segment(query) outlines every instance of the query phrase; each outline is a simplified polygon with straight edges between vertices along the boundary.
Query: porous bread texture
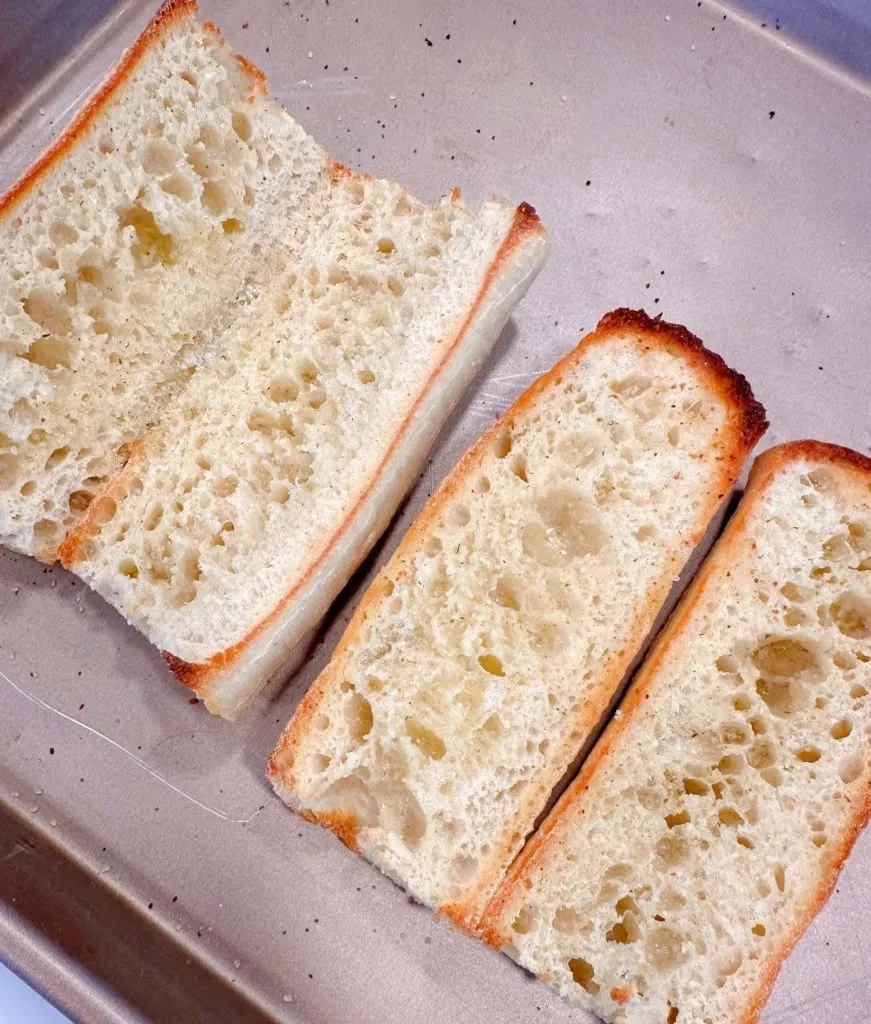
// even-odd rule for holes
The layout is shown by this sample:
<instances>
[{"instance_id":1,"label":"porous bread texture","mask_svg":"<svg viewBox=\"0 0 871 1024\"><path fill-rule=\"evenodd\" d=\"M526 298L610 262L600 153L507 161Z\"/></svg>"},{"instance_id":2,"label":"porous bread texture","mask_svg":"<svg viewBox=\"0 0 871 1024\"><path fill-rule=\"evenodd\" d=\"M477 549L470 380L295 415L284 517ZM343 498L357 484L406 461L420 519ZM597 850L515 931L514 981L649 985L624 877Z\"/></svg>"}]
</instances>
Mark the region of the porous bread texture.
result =
<instances>
[{"instance_id":1,"label":"porous bread texture","mask_svg":"<svg viewBox=\"0 0 871 1024\"><path fill-rule=\"evenodd\" d=\"M602 1019L629 1024L732 1024L755 1021L783 959L827 897L871 805L871 462L842 449L800 441L762 456L739 511L634 684L621 714L598 744L581 775L532 842L484 918L488 939Z\"/></svg>"},{"instance_id":2,"label":"porous bread texture","mask_svg":"<svg viewBox=\"0 0 871 1024\"><path fill-rule=\"evenodd\" d=\"M668 326L617 313L530 391L486 434L449 477L365 597L333 659L300 706L274 753L269 771L277 792L294 808L326 824L423 902L443 910L471 929L550 795L605 708L681 568L734 479L763 424L757 405L735 401L719 376L713 381L696 350L672 343Z\"/></svg>"},{"instance_id":3,"label":"porous bread texture","mask_svg":"<svg viewBox=\"0 0 871 1024\"><path fill-rule=\"evenodd\" d=\"M234 59L215 32L180 16L139 54L124 83L80 132L80 138L29 187L14 189L0 204L0 541L16 550L52 559L64 534L80 519L91 499L123 464L133 445L156 424L199 367L210 364L222 347L224 334L245 317L253 299L287 260L302 231L311 193L324 190L329 171L325 154L281 108L262 97L258 78Z\"/></svg>"},{"instance_id":4,"label":"porous bread texture","mask_svg":"<svg viewBox=\"0 0 871 1024\"><path fill-rule=\"evenodd\" d=\"M400 185L355 174L330 160L279 105L266 100L263 76L226 47L215 29L192 21L193 4L175 1L164 8L127 61L114 93L76 129L77 141L26 188L12 190L0 228L7 254L0 276L0 420L6 419L0 438L0 540L18 550L64 561L161 649L177 676L203 696L209 708L231 717L304 640L385 526L448 412L467 386L546 256L546 236L530 206L512 210L491 201L474 215L456 194L426 207Z\"/></svg>"},{"instance_id":5,"label":"porous bread texture","mask_svg":"<svg viewBox=\"0 0 871 1024\"><path fill-rule=\"evenodd\" d=\"M247 312L222 336L221 348L195 375L160 420L160 436L137 469L124 477L122 494L103 497L76 544L73 564L86 581L114 604L160 648L189 663L199 663L242 640L254 624L264 619L331 541L337 524L362 498L373 469L386 458L396 430L427 383L445 348L445 327L453 334L511 222L512 212L490 203L477 218L450 198L433 208L422 207L397 184L340 177L334 185L313 194L301 218L318 229L303 240L290 270L250 299Z\"/></svg>"}]
</instances>

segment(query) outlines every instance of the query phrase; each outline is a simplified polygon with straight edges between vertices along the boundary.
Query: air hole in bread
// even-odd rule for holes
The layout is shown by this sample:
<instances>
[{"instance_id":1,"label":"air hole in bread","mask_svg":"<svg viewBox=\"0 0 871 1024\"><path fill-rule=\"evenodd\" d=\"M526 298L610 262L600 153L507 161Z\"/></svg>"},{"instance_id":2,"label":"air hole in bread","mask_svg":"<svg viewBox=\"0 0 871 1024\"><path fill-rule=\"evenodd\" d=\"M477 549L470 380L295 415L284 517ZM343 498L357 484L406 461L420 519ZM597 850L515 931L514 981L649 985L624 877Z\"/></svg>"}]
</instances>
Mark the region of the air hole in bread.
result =
<instances>
[{"instance_id":1,"label":"air hole in bread","mask_svg":"<svg viewBox=\"0 0 871 1024\"><path fill-rule=\"evenodd\" d=\"M852 757L843 761L839 767L839 775L841 779L845 784L849 784L860 778L863 773L864 767L863 761L858 757Z\"/></svg>"},{"instance_id":2,"label":"air hole in bread","mask_svg":"<svg viewBox=\"0 0 871 1024\"><path fill-rule=\"evenodd\" d=\"M702 780L695 778L684 778L683 783L684 792L689 795L700 796L706 795L709 791L709 785Z\"/></svg>"},{"instance_id":3,"label":"air hole in bread","mask_svg":"<svg viewBox=\"0 0 871 1024\"><path fill-rule=\"evenodd\" d=\"M380 239L377 244L377 248L379 253L387 255L393 254L395 250L395 244L391 238L384 237Z\"/></svg>"},{"instance_id":4,"label":"air hole in bread","mask_svg":"<svg viewBox=\"0 0 871 1024\"><path fill-rule=\"evenodd\" d=\"M249 142L252 136L252 125L250 120L247 115L240 111L235 111L232 116L231 120L232 128L240 140L245 143Z\"/></svg>"},{"instance_id":5,"label":"air hole in bread","mask_svg":"<svg viewBox=\"0 0 871 1024\"><path fill-rule=\"evenodd\" d=\"M115 500L108 496L104 496L94 503L92 511L91 521L98 525L103 525L112 519L117 512L117 504Z\"/></svg>"},{"instance_id":6,"label":"air hole in bread","mask_svg":"<svg viewBox=\"0 0 871 1024\"><path fill-rule=\"evenodd\" d=\"M718 812L718 819L720 823L730 827L736 827L744 823L744 818L736 809L729 807L723 807Z\"/></svg>"},{"instance_id":7,"label":"air hole in bread","mask_svg":"<svg viewBox=\"0 0 871 1024\"><path fill-rule=\"evenodd\" d=\"M490 675L502 678L505 674L502 662L498 657L491 653L487 653L479 656L478 661L481 668Z\"/></svg>"},{"instance_id":8,"label":"air hole in bread","mask_svg":"<svg viewBox=\"0 0 871 1024\"><path fill-rule=\"evenodd\" d=\"M512 473L527 484L528 480L526 461L523 457L518 455L512 460Z\"/></svg>"},{"instance_id":9,"label":"air hole in bread","mask_svg":"<svg viewBox=\"0 0 871 1024\"><path fill-rule=\"evenodd\" d=\"M605 935L606 941L618 944L631 944L637 941L640 936L640 929L636 918L634 914L628 913L620 920L614 923Z\"/></svg>"},{"instance_id":10,"label":"air hole in bread","mask_svg":"<svg viewBox=\"0 0 871 1024\"><path fill-rule=\"evenodd\" d=\"M321 387L314 387L309 390L308 397L308 404L311 408L316 410L321 408L326 401L326 393Z\"/></svg>"},{"instance_id":11,"label":"air hole in bread","mask_svg":"<svg viewBox=\"0 0 871 1024\"><path fill-rule=\"evenodd\" d=\"M645 943L645 951L648 962L655 968L659 970L666 970L677 966L689 960L690 951L686 948L684 937L675 930L666 926L660 926L652 930Z\"/></svg>"},{"instance_id":12,"label":"air hole in bread","mask_svg":"<svg viewBox=\"0 0 871 1024\"><path fill-rule=\"evenodd\" d=\"M16 481L20 467L19 459L11 453L8 452L0 454L0 484L5 488L11 487ZM36 484L34 480L33 482L35 490Z\"/></svg>"},{"instance_id":13,"label":"air hole in bread","mask_svg":"<svg viewBox=\"0 0 871 1024\"><path fill-rule=\"evenodd\" d=\"M243 222L236 218L232 217L222 221L221 226L224 233L231 234L242 232L244 230L244 226Z\"/></svg>"},{"instance_id":14,"label":"air hole in bread","mask_svg":"<svg viewBox=\"0 0 871 1024\"><path fill-rule=\"evenodd\" d=\"M497 603L514 611L520 611L520 606L519 593L522 585L518 579L510 575L502 575L497 580L494 593Z\"/></svg>"},{"instance_id":15,"label":"air hole in bread","mask_svg":"<svg viewBox=\"0 0 871 1024\"><path fill-rule=\"evenodd\" d=\"M815 763L821 759L822 753L816 746L808 746L795 752L795 757L799 762L806 763Z\"/></svg>"},{"instance_id":16,"label":"air hole in bread","mask_svg":"<svg viewBox=\"0 0 871 1024\"><path fill-rule=\"evenodd\" d=\"M356 742L362 742L372 729L374 718L370 702L360 694L355 692L350 698L345 709L345 716L351 738Z\"/></svg>"},{"instance_id":17,"label":"air hole in bread","mask_svg":"<svg viewBox=\"0 0 871 1024\"><path fill-rule=\"evenodd\" d=\"M406 845L414 848L426 832L426 820L422 809L416 797L404 783L396 781L379 782L372 790L380 804L380 822L386 830L398 834Z\"/></svg>"},{"instance_id":18,"label":"air hole in bread","mask_svg":"<svg viewBox=\"0 0 871 1024\"><path fill-rule=\"evenodd\" d=\"M499 736L503 731L503 725L500 716L494 713L487 718L481 727L484 732L493 737Z\"/></svg>"},{"instance_id":19,"label":"air hole in bread","mask_svg":"<svg viewBox=\"0 0 871 1024\"><path fill-rule=\"evenodd\" d=\"M842 561L848 558L852 555L852 550L845 535L839 534L829 538L823 543L822 548L823 557L828 561Z\"/></svg>"},{"instance_id":20,"label":"air hole in bread","mask_svg":"<svg viewBox=\"0 0 871 1024\"><path fill-rule=\"evenodd\" d=\"M685 861L689 853L688 843L679 833L662 836L655 845L655 852L667 866L674 867Z\"/></svg>"},{"instance_id":21,"label":"air hole in bread","mask_svg":"<svg viewBox=\"0 0 871 1024\"><path fill-rule=\"evenodd\" d=\"M573 981L590 994L594 995L599 994L600 988L599 984L594 980L594 970L591 964L586 960L579 957L568 959L567 965Z\"/></svg>"},{"instance_id":22,"label":"air hole in bread","mask_svg":"<svg viewBox=\"0 0 871 1024\"><path fill-rule=\"evenodd\" d=\"M374 383L376 379L376 375L368 368L362 368L358 373L358 378L361 383L366 384Z\"/></svg>"},{"instance_id":23,"label":"air hole in bread","mask_svg":"<svg viewBox=\"0 0 871 1024\"><path fill-rule=\"evenodd\" d=\"M729 655L718 657L715 663L718 670L723 673L733 674L737 672L738 668L738 664L735 658Z\"/></svg>"},{"instance_id":24,"label":"air hole in bread","mask_svg":"<svg viewBox=\"0 0 871 1024\"><path fill-rule=\"evenodd\" d=\"M269 398L274 402L278 404L294 401L298 397L299 391L299 386L293 377L288 376L284 376L275 379L268 384L267 393Z\"/></svg>"},{"instance_id":25,"label":"air hole in bread","mask_svg":"<svg viewBox=\"0 0 871 1024\"><path fill-rule=\"evenodd\" d=\"M190 202L194 197L194 189L189 179L184 175L179 173L175 173L161 181L160 185L163 191L180 199L186 202Z\"/></svg>"},{"instance_id":26,"label":"air hole in bread","mask_svg":"<svg viewBox=\"0 0 871 1024\"><path fill-rule=\"evenodd\" d=\"M49 229L49 236L53 244L58 248L72 244L79 239L79 233L77 229L71 225L63 222L54 222Z\"/></svg>"},{"instance_id":27,"label":"air hole in bread","mask_svg":"<svg viewBox=\"0 0 871 1024\"><path fill-rule=\"evenodd\" d=\"M738 835L736 838L737 843L744 848L751 850L755 849L755 844L748 836L744 835Z\"/></svg>"},{"instance_id":28,"label":"air hole in bread","mask_svg":"<svg viewBox=\"0 0 871 1024\"><path fill-rule=\"evenodd\" d=\"M805 626L811 621L806 612L799 608L789 608L782 618L786 626L795 628Z\"/></svg>"},{"instance_id":29,"label":"air hole in bread","mask_svg":"<svg viewBox=\"0 0 871 1024\"><path fill-rule=\"evenodd\" d=\"M535 921L537 913L535 908L529 905L525 905L520 910L512 922L512 929L518 934L527 934L531 932L535 926Z\"/></svg>"},{"instance_id":30,"label":"air hole in bread","mask_svg":"<svg viewBox=\"0 0 871 1024\"><path fill-rule=\"evenodd\" d=\"M797 680L771 679L760 678L756 684L756 690L769 709L776 717L784 718L800 710L806 706L806 692L802 686Z\"/></svg>"},{"instance_id":31,"label":"air hole in bread","mask_svg":"<svg viewBox=\"0 0 871 1024\"><path fill-rule=\"evenodd\" d=\"M755 741L750 748L747 755L747 761L752 768L759 770L770 767L776 762L776 752L773 744L765 740Z\"/></svg>"},{"instance_id":32,"label":"air hole in bread","mask_svg":"<svg viewBox=\"0 0 871 1024\"><path fill-rule=\"evenodd\" d=\"M848 737L852 731L852 723L847 719L841 719L832 726L831 731L831 736L836 740L842 740Z\"/></svg>"},{"instance_id":33,"label":"air hole in bread","mask_svg":"<svg viewBox=\"0 0 871 1024\"><path fill-rule=\"evenodd\" d=\"M808 474L808 480L811 485L816 491L824 493L833 489L835 481L831 472L824 468L820 467L815 469Z\"/></svg>"},{"instance_id":34,"label":"air hole in bread","mask_svg":"<svg viewBox=\"0 0 871 1024\"><path fill-rule=\"evenodd\" d=\"M817 834L812 837L812 841L813 845L819 848L827 844L827 837L821 834Z\"/></svg>"},{"instance_id":35,"label":"air hole in bread","mask_svg":"<svg viewBox=\"0 0 871 1024\"><path fill-rule=\"evenodd\" d=\"M277 153L273 153L270 157L267 163L268 168L274 175L282 168L282 161L280 155Z\"/></svg>"},{"instance_id":36,"label":"air hole in bread","mask_svg":"<svg viewBox=\"0 0 871 1024\"><path fill-rule=\"evenodd\" d=\"M145 145L142 154L142 166L146 173L163 176L172 172L180 154L169 142L162 138L149 140Z\"/></svg>"},{"instance_id":37,"label":"air hole in bread","mask_svg":"<svg viewBox=\"0 0 871 1024\"><path fill-rule=\"evenodd\" d=\"M80 515L86 511L91 503L94 497L92 492L84 490L76 490L71 493L68 500L70 511L76 515Z\"/></svg>"},{"instance_id":38,"label":"air hole in bread","mask_svg":"<svg viewBox=\"0 0 871 1024\"><path fill-rule=\"evenodd\" d=\"M51 270L59 270L59 264L54 251L49 249L42 249L37 254L37 261L43 266Z\"/></svg>"},{"instance_id":39,"label":"air hole in bread","mask_svg":"<svg viewBox=\"0 0 871 1024\"><path fill-rule=\"evenodd\" d=\"M626 399L632 399L638 397L651 387L652 383L651 378L638 374L633 374L621 380L612 383L611 388L614 393Z\"/></svg>"},{"instance_id":40,"label":"air hole in bread","mask_svg":"<svg viewBox=\"0 0 871 1024\"><path fill-rule=\"evenodd\" d=\"M871 636L871 603L854 592L848 591L841 595L830 607L831 616L834 623L842 634L852 639L863 639Z\"/></svg>"},{"instance_id":41,"label":"air hole in bread","mask_svg":"<svg viewBox=\"0 0 871 1024\"><path fill-rule=\"evenodd\" d=\"M232 195L228 187L221 182L209 180L204 184L202 192L202 201L207 210L215 216L219 216L224 213L230 208L232 201Z\"/></svg>"},{"instance_id":42,"label":"air hole in bread","mask_svg":"<svg viewBox=\"0 0 871 1024\"><path fill-rule=\"evenodd\" d=\"M689 823L691 819L688 811L683 810L681 811L666 815L665 820L668 827L670 829L684 825Z\"/></svg>"},{"instance_id":43,"label":"air hole in bread","mask_svg":"<svg viewBox=\"0 0 871 1024\"><path fill-rule=\"evenodd\" d=\"M440 736L415 719L409 718L405 720L405 730L411 741L426 757L437 761L443 758L446 752L446 744Z\"/></svg>"},{"instance_id":44,"label":"air hole in bread","mask_svg":"<svg viewBox=\"0 0 871 1024\"><path fill-rule=\"evenodd\" d=\"M792 582L788 582L781 587L779 592L790 601L801 603L809 599L813 596L813 591L807 588L801 587Z\"/></svg>"},{"instance_id":45,"label":"air hole in bread","mask_svg":"<svg viewBox=\"0 0 871 1024\"><path fill-rule=\"evenodd\" d=\"M70 449L66 445L53 450L45 461L44 468L46 471L50 470L65 461L69 453Z\"/></svg>"},{"instance_id":46,"label":"air hole in bread","mask_svg":"<svg viewBox=\"0 0 871 1024\"><path fill-rule=\"evenodd\" d=\"M741 754L729 754L721 758L716 765L717 770L724 775L737 775L742 773L746 762Z\"/></svg>"},{"instance_id":47,"label":"air hole in bread","mask_svg":"<svg viewBox=\"0 0 871 1024\"><path fill-rule=\"evenodd\" d=\"M751 709L752 705L751 699L745 694L740 693L733 698L733 708L740 712L745 712Z\"/></svg>"},{"instance_id":48,"label":"air hole in bread","mask_svg":"<svg viewBox=\"0 0 871 1024\"><path fill-rule=\"evenodd\" d=\"M123 559L118 566L118 570L121 575L133 579L139 578L139 570L135 561L131 559Z\"/></svg>"},{"instance_id":49,"label":"air hole in bread","mask_svg":"<svg viewBox=\"0 0 871 1024\"><path fill-rule=\"evenodd\" d=\"M725 723L721 728L720 735L723 742L728 745L743 745L748 741L747 731L741 723Z\"/></svg>"},{"instance_id":50,"label":"air hole in bread","mask_svg":"<svg viewBox=\"0 0 871 1024\"><path fill-rule=\"evenodd\" d=\"M678 1021L679 1015L679 1008L675 1006L671 1006L667 1017L666 1024L674 1024Z\"/></svg>"},{"instance_id":51,"label":"air hole in bread","mask_svg":"<svg viewBox=\"0 0 871 1024\"><path fill-rule=\"evenodd\" d=\"M494 453L498 459L504 459L512 450L513 443L511 434L507 431L503 431L497 438L494 445Z\"/></svg>"},{"instance_id":52,"label":"air hole in bread","mask_svg":"<svg viewBox=\"0 0 871 1024\"><path fill-rule=\"evenodd\" d=\"M175 262L175 246L172 236L160 230L151 211L137 202L120 216L120 224L121 228L132 227L136 237L131 249L132 256L139 265L146 268L159 263L168 266Z\"/></svg>"},{"instance_id":53,"label":"air hole in bread","mask_svg":"<svg viewBox=\"0 0 871 1024\"><path fill-rule=\"evenodd\" d=\"M869 692L867 688L860 684L854 684L850 690L850 697L855 700L859 700L865 697Z\"/></svg>"},{"instance_id":54,"label":"air hole in bread","mask_svg":"<svg viewBox=\"0 0 871 1024\"><path fill-rule=\"evenodd\" d=\"M27 296L22 299L21 303L25 313L46 333L56 337L50 340L62 344L60 339L69 335L73 327L68 313L60 298L47 288L36 288ZM41 341L49 341L44 337L33 342L31 349ZM40 360L27 356L33 363Z\"/></svg>"},{"instance_id":55,"label":"air hole in bread","mask_svg":"<svg viewBox=\"0 0 871 1024\"><path fill-rule=\"evenodd\" d=\"M757 736L765 734L768 727L765 719L759 716L754 716L748 719L748 723L750 726L753 734Z\"/></svg>"},{"instance_id":56,"label":"air hole in bread","mask_svg":"<svg viewBox=\"0 0 871 1024\"><path fill-rule=\"evenodd\" d=\"M330 719L326 714L320 713L314 717L314 724L317 729L323 731L329 728L330 724Z\"/></svg>"}]
</instances>

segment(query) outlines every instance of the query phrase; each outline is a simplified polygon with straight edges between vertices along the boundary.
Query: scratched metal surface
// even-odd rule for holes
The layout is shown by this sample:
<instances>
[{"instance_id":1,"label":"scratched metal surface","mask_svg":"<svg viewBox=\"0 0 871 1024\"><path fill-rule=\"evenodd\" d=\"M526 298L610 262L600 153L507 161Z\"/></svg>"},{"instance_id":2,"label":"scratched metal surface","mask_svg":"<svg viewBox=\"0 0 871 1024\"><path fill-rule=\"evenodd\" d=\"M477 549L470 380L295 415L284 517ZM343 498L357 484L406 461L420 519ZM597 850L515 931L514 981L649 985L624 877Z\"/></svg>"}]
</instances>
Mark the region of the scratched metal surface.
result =
<instances>
[{"instance_id":1,"label":"scratched metal surface","mask_svg":"<svg viewBox=\"0 0 871 1024\"><path fill-rule=\"evenodd\" d=\"M490 194L533 203L552 233L551 262L507 329L485 371L438 441L424 474L375 555L339 601L309 662L284 693L265 698L236 726L211 719L168 679L155 651L69 576L3 552L0 564L0 798L20 829L0 858L60 857L123 910L114 941L128 961L150 942L198 968L192 990L212 974L252 1001L251 1019L362 1024L454 1022L588 1021L504 959L436 920L323 832L300 823L271 796L261 774L267 754L306 686L325 662L375 566L383 562L438 481L492 418L612 307L631 304L685 323L750 378L773 423L764 444L809 435L869 450L868 269L871 264L871 190L867 189L871 96L867 84L803 52L790 38L720 5L694 0L586 0L378 3L203 0L203 14L219 23L231 43L266 69L273 92L336 157L355 167L399 178L429 200L458 184L472 203ZM764 1024L840 1024L871 1019L871 834L861 837L833 896L787 963L763 1018ZM0 122L0 184L7 184L37 155L157 5L126 2ZM143 990L154 982L126 980L122 999L108 991L96 966L86 972L42 942L26 895L34 881L22 882L20 903L0 908L0 948L73 1014L90 1021L159 1019ZM4 57L1 79L15 66Z\"/></svg>"}]
</instances>

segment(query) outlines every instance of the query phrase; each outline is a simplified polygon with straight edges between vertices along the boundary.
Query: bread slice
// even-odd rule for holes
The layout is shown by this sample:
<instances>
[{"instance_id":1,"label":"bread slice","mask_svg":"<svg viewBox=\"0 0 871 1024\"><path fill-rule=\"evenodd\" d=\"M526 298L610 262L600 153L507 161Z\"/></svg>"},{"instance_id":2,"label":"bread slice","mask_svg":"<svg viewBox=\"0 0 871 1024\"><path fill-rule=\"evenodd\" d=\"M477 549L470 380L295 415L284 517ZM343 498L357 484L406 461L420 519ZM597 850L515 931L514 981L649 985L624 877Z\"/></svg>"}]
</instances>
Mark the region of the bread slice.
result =
<instances>
[{"instance_id":1,"label":"bread slice","mask_svg":"<svg viewBox=\"0 0 871 1024\"><path fill-rule=\"evenodd\" d=\"M362 601L331 661L304 699L273 754L268 771L278 794L304 816L326 825L424 902L450 915L460 926L472 929L552 792L604 711L688 556L735 480L766 422L745 381L682 328L624 309L604 317L596 331L529 389L468 453L436 493Z\"/></svg>"},{"instance_id":2,"label":"bread slice","mask_svg":"<svg viewBox=\"0 0 871 1024\"><path fill-rule=\"evenodd\" d=\"M489 941L606 1021L630 1023L745 1024L756 1021L781 964L826 899L871 807L871 460L843 448L807 441L775 447L756 461L743 502L641 670L622 706L575 781L519 859L485 916L482 928Z\"/></svg>"},{"instance_id":3,"label":"bread slice","mask_svg":"<svg viewBox=\"0 0 871 1024\"><path fill-rule=\"evenodd\" d=\"M465 390L546 256L546 237L533 209L488 203L474 215L455 194L434 206L425 206L397 184L353 173L330 159L266 93L263 75L226 46L215 28L194 21L194 3L176 0L165 6L63 139L0 203L0 481L0 539L10 547L50 560L59 556L162 650L173 671L217 712L231 717L307 636L387 523L451 408Z\"/></svg>"}]
</instances>

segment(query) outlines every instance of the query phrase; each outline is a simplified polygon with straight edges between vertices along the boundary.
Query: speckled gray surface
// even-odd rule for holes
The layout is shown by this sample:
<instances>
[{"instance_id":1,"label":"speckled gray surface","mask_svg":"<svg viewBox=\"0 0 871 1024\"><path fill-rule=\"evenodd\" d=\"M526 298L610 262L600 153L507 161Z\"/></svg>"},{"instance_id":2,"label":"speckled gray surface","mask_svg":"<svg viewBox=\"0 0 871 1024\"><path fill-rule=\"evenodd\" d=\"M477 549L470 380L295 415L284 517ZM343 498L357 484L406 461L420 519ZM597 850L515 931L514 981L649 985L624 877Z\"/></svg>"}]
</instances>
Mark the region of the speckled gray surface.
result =
<instances>
[{"instance_id":1,"label":"speckled gray surface","mask_svg":"<svg viewBox=\"0 0 871 1024\"><path fill-rule=\"evenodd\" d=\"M868 349L871 192L866 186L871 92L862 82L801 52L788 38L726 8L695 0L552 0L548 3L378 3L203 0L203 15L216 21L232 44L265 68L273 92L334 156L355 167L402 179L428 200L459 184L471 202L490 194L533 203L552 234L552 260L505 333L481 378L439 441L424 475L376 554L337 605L307 666L281 695L265 698L236 726L213 720L168 679L157 654L69 575L0 552L0 796L34 832L52 838L189 959L202 961L278 1020L340 1024L588 1021L499 956L437 921L325 833L301 823L271 796L261 774L268 752L304 689L325 662L372 570L389 553L433 487L493 417L613 306L630 304L684 323L750 378L773 423L763 445L804 435L870 448ZM860 1022L871 1004L871 835L862 836L833 898L786 964L763 1024ZM157 5L127 3L84 50L77 51L0 129L0 183L6 183L35 156ZM134 1020L134 1009L119 1010L93 978L44 963L14 907L0 908L0 948L17 950L58 1000L84 1020Z\"/></svg>"}]
</instances>

